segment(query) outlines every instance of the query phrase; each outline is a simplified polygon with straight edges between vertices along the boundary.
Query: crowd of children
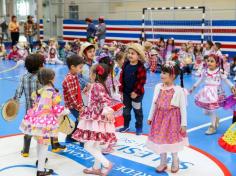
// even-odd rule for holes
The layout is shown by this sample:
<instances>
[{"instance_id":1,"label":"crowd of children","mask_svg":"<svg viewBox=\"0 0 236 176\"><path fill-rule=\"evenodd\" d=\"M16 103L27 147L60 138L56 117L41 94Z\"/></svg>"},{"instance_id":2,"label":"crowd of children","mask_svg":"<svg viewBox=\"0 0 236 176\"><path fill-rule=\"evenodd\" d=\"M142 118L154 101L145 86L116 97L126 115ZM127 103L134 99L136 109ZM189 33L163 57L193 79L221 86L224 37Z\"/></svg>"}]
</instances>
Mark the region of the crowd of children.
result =
<instances>
[{"instance_id":1,"label":"crowd of children","mask_svg":"<svg viewBox=\"0 0 236 176\"><path fill-rule=\"evenodd\" d=\"M135 126L137 135L141 135L143 131L143 113L142 102L145 92L144 86L146 82L146 76L149 71L153 73L160 72L161 83L156 85L147 123L151 126L146 145L151 150L160 155L160 165L156 168L156 172L164 172L167 168L167 151L172 154L171 172L176 173L179 169L179 162L178 152L188 145L188 137L186 132L187 124L187 91L184 87L183 74L191 74L194 69L199 79L188 92L191 93L204 81L204 86L195 97L195 103L204 110L205 114L211 118L211 124L205 134L209 135L214 134L219 126L219 119L214 111L220 107L231 108L234 112L236 103L233 99L236 89L229 79L229 75L235 75L236 68L235 59L231 66L228 60L228 55L223 55L220 50L221 44L207 41L204 47L199 44L195 44L190 41L178 49L172 37L165 42L162 38L157 42L145 42L143 46L137 43L124 44L113 42L109 45L105 45L97 51L96 45L88 42L82 43L78 40L66 43L64 47L59 45L55 39L50 39L48 45L40 41L32 52L38 54L30 54L23 49L28 50L21 45L13 46L11 53L7 56L4 46L0 46L0 58L19 60L25 60L25 66L28 72L22 77L14 99L19 99L24 91L26 99L26 114L21 124L20 128L25 135L22 156L28 157L30 143L32 135L38 142L37 151L38 155L37 176L51 175L54 171L50 169L45 169L45 164L49 142L56 152L66 148L58 142L58 117L69 113L73 115L76 127L71 134L67 135L66 142L78 141L95 159L94 165L90 168L84 169L83 173L106 176L111 170L113 165L103 154L113 153L113 148L117 141L116 131L123 132L129 131L131 116L131 110L133 109L136 121ZM61 98L58 91L54 86L55 73L52 69L43 68L44 64L66 64L69 70L62 84L65 106L59 105ZM225 81L232 91L233 95L227 98L221 85L221 81ZM176 85L175 80L180 77L180 86ZM125 120L122 125L115 123L121 119Z\"/></svg>"}]
</instances>

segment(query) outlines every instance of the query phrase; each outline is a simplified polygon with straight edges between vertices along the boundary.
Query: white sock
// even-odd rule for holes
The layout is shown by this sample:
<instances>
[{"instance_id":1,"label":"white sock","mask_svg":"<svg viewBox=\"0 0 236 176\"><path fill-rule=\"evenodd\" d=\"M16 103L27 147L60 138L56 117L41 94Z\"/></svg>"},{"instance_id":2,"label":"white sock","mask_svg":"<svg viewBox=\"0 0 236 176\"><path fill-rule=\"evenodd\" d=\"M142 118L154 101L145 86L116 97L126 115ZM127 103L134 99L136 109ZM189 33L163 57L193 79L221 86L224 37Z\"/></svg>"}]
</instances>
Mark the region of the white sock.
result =
<instances>
[{"instance_id":1,"label":"white sock","mask_svg":"<svg viewBox=\"0 0 236 176\"><path fill-rule=\"evenodd\" d=\"M161 153L160 156L161 162L160 160L160 165L166 165L167 163L167 153Z\"/></svg>"},{"instance_id":2,"label":"white sock","mask_svg":"<svg viewBox=\"0 0 236 176\"><path fill-rule=\"evenodd\" d=\"M90 142L86 142L84 147L95 159L95 163L93 163L97 165L94 167L98 167L100 165L98 164L102 164L105 167L109 167L109 163L110 163L104 156L102 153L100 145L99 146L98 142L92 142L88 141Z\"/></svg>"},{"instance_id":3,"label":"white sock","mask_svg":"<svg viewBox=\"0 0 236 176\"><path fill-rule=\"evenodd\" d=\"M214 110L210 111L211 110L206 110L205 113L207 115L211 118L211 122L213 127L215 127L216 123L216 116L217 118L215 111Z\"/></svg>"},{"instance_id":4,"label":"white sock","mask_svg":"<svg viewBox=\"0 0 236 176\"><path fill-rule=\"evenodd\" d=\"M44 171L45 169L45 161L47 156L48 146L49 145L38 144L38 151L39 149L38 154L38 171Z\"/></svg>"},{"instance_id":5,"label":"white sock","mask_svg":"<svg viewBox=\"0 0 236 176\"><path fill-rule=\"evenodd\" d=\"M172 162L177 161L178 161L178 153L176 152L177 153L172 153Z\"/></svg>"},{"instance_id":6,"label":"white sock","mask_svg":"<svg viewBox=\"0 0 236 176\"><path fill-rule=\"evenodd\" d=\"M211 111L209 115L211 118L212 126L214 126L215 128L216 124L216 113L213 111Z\"/></svg>"}]
</instances>

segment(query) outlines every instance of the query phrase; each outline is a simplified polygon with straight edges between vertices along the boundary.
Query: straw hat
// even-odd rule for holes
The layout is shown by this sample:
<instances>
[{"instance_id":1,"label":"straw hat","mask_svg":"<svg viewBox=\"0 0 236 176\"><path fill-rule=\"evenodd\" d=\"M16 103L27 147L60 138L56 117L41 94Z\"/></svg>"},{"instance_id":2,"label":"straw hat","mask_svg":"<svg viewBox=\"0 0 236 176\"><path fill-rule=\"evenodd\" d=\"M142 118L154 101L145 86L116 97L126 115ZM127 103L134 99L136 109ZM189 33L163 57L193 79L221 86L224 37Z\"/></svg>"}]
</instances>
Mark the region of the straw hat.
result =
<instances>
[{"instance_id":1,"label":"straw hat","mask_svg":"<svg viewBox=\"0 0 236 176\"><path fill-rule=\"evenodd\" d=\"M19 102L13 99L8 100L3 106L2 109L2 117L5 119L3 120L10 121L11 121L15 119L18 113L19 109Z\"/></svg>"},{"instance_id":2,"label":"straw hat","mask_svg":"<svg viewBox=\"0 0 236 176\"><path fill-rule=\"evenodd\" d=\"M128 44L127 50L128 49L133 49L134 50L139 54L141 61L145 61L146 59L144 51L144 49L140 44L136 43L132 43Z\"/></svg>"},{"instance_id":3,"label":"straw hat","mask_svg":"<svg viewBox=\"0 0 236 176\"><path fill-rule=\"evenodd\" d=\"M158 55L158 52L154 49L152 49L150 53L152 55Z\"/></svg>"},{"instance_id":4,"label":"straw hat","mask_svg":"<svg viewBox=\"0 0 236 176\"><path fill-rule=\"evenodd\" d=\"M87 42L86 42L81 45L81 49L79 53L79 56L84 57L84 50L89 47L92 46L95 48L95 45L91 43Z\"/></svg>"}]
</instances>

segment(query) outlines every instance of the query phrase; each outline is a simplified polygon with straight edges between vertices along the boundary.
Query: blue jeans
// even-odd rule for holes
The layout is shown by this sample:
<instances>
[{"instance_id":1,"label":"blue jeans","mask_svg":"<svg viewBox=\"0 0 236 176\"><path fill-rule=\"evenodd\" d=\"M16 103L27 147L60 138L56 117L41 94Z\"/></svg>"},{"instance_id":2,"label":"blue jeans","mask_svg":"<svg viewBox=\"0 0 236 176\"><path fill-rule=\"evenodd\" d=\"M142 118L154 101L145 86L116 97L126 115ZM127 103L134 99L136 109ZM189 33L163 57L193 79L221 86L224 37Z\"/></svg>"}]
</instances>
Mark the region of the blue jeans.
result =
<instances>
[{"instance_id":1,"label":"blue jeans","mask_svg":"<svg viewBox=\"0 0 236 176\"><path fill-rule=\"evenodd\" d=\"M33 46L33 36L26 36L26 38L28 42L31 49L32 52Z\"/></svg>"},{"instance_id":2,"label":"blue jeans","mask_svg":"<svg viewBox=\"0 0 236 176\"><path fill-rule=\"evenodd\" d=\"M75 120L75 128L72 132L72 133L68 135L68 136L72 137L70 136L76 131L78 123L79 112L75 109L70 109L71 114L74 116Z\"/></svg>"},{"instance_id":3,"label":"blue jeans","mask_svg":"<svg viewBox=\"0 0 236 176\"><path fill-rule=\"evenodd\" d=\"M123 108L124 123L124 127L129 127L129 126L131 119L131 111L133 108L135 115L136 120L135 127L137 129L142 129L143 125L143 116L142 103L143 95L138 97L134 99L131 98L131 96L125 93L123 95L123 103L125 106L124 110Z\"/></svg>"}]
</instances>

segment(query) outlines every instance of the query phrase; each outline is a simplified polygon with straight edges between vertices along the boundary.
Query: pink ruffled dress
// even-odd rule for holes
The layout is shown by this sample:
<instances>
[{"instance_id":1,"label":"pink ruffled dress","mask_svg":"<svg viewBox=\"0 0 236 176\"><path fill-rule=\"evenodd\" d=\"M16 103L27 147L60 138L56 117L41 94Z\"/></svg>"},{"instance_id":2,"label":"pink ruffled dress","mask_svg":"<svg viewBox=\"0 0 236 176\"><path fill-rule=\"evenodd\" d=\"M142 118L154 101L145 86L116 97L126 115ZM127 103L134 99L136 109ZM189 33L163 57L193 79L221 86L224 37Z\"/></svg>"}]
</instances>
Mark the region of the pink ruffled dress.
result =
<instances>
[{"instance_id":1,"label":"pink ruffled dress","mask_svg":"<svg viewBox=\"0 0 236 176\"><path fill-rule=\"evenodd\" d=\"M80 142L84 142L91 141L99 142L102 144L115 144L117 141L116 134L115 136L114 115L112 119L106 119L106 115L114 113L114 109L111 109L114 105L111 98L107 92L106 91L102 84L98 83L93 83L89 93L88 105L80 115L80 120L76 130L73 135L74 136L71 137Z\"/></svg>"},{"instance_id":2,"label":"pink ruffled dress","mask_svg":"<svg viewBox=\"0 0 236 176\"><path fill-rule=\"evenodd\" d=\"M209 110L214 110L224 106L225 100L225 93L222 87L222 80L224 80L227 84L227 85L231 87L234 85L227 79L227 75L221 74L219 68L215 69L217 70L211 71L208 69L205 71L204 72L199 80L195 85L196 88L200 83L204 81L205 84L203 88L199 91L195 97L195 101L196 105L204 109Z\"/></svg>"},{"instance_id":3,"label":"pink ruffled dress","mask_svg":"<svg viewBox=\"0 0 236 176\"><path fill-rule=\"evenodd\" d=\"M61 101L61 97L60 96L53 88L49 87L44 87L38 91L39 95L36 95L35 91L32 95L32 99L33 99L35 103L32 109L29 109L22 122L20 126L20 130L25 134L27 134L36 137L38 143L45 144L49 144L50 142L50 137L57 137L58 135L58 118L59 114L61 114L64 109L64 107L59 105Z\"/></svg>"}]
</instances>

